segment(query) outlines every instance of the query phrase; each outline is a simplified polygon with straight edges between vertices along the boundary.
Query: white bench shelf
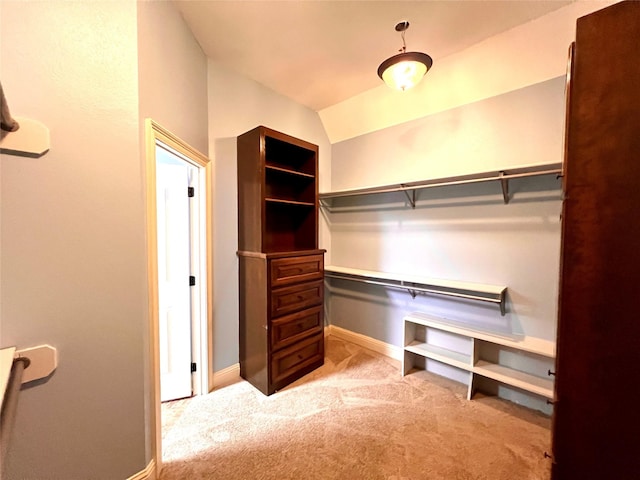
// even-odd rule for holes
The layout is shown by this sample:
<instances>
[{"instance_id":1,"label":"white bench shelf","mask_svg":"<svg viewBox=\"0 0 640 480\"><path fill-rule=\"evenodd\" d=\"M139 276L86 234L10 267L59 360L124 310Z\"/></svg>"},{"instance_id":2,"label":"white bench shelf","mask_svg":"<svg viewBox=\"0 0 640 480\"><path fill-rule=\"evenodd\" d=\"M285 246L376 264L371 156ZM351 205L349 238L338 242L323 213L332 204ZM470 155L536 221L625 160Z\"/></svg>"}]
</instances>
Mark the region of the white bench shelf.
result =
<instances>
[{"instance_id":1,"label":"white bench shelf","mask_svg":"<svg viewBox=\"0 0 640 480\"><path fill-rule=\"evenodd\" d=\"M550 361L555 358L555 346L554 342L532 337L505 337L473 329L445 319L435 317L422 313L412 313L404 317L404 348L402 369L403 375L408 374L416 364L416 357L433 360L469 372L469 377L467 398L472 399L476 387L475 382L478 377L487 378L549 399L553 398L553 382L548 371L527 372L502 364L496 352L505 352ZM450 335L467 347L461 352L430 343L428 338L431 331Z\"/></svg>"},{"instance_id":2,"label":"white bench shelf","mask_svg":"<svg viewBox=\"0 0 640 480\"><path fill-rule=\"evenodd\" d=\"M506 312L505 299L507 287L476 283L437 279L412 275L402 275L384 272L364 270L338 266L326 265L324 269L325 277L361 282L390 288L406 290L415 298L417 293L427 293L493 303L498 305L503 316Z\"/></svg>"}]
</instances>

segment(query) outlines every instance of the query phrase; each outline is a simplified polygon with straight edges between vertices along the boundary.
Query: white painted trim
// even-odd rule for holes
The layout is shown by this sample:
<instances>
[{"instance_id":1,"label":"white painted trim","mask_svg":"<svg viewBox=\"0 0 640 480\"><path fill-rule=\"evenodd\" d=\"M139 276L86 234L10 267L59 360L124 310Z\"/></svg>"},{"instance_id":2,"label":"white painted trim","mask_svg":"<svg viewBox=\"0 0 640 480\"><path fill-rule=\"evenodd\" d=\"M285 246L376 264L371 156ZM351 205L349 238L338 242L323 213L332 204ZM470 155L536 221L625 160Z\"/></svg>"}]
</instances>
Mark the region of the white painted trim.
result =
<instances>
[{"instance_id":1,"label":"white painted trim","mask_svg":"<svg viewBox=\"0 0 640 480\"><path fill-rule=\"evenodd\" d=\"M232 384L237 382L241 380L240 373L240 367L239 362L235 364L213 373L213 389L218 388Z\"/></svg>"},{"instance_id":2,"label":"white painted trim","mask_svg":"<svg viewBox=\"0 0 640 480\"><path fill-rule=\"evenodd\" d=\"M173 149L197 165L204 169L206 181L206 243L205 256L202 260L206 266L207 277L206 286L206 300L207 305L206 320L207 325L206 332L200 332L207 339L208 349L207 356L211 359L213 343L212 330L213 294L213 271L211 257L213 251L212 216L209 209L212 197L212 164L206 156L190 146L166 129L148 117L145 121L145 183L146 199L148 290L149 294L150 350L151 379L149 401L151 449L154 456L155 468L159 473L162 469L162 444L160 394L160 371L158 317L157 227L156 192L156 145L158 140L168 147ZM212 390L212 363L208 361L207 366L209 389Z\"/></svg>"},{"instance_id":3,"label":"white painted trim","mask_svg":"<svg viewBox=\"0 0 640 480\"><path fill-rule=\"evenodd\" d=\"M397 360L403 360L403 350L402 348L376 339L332 325L327 327L329 334L346 341L353 343L362 347L376 352Z\"/></svg>"},{"instance_id":4,"label":"white painted trim","mask_svg":"<svg viewBox=\"0 0 640 480\"><path fill-rule=\"evenodd\" d=\"M127 478L126 480L156 480L157 477L156 472L156 467L155 460L152 459L146 467L145 469Z\"/></svg>"}]
</instances>

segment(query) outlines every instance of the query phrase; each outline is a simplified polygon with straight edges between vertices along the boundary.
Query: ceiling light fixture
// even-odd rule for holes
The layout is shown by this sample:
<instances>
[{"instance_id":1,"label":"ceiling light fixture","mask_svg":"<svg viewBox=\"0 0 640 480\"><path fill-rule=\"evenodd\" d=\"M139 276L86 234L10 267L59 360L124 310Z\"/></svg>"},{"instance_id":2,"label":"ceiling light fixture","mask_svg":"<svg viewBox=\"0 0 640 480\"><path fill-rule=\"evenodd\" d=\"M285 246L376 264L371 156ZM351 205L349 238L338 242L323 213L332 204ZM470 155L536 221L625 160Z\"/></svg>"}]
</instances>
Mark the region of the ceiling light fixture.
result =
<instances>
[{"instance_id":1,"label":"ceiling light fixture","mask_svg":"<svg viewBox=\"0 0 640 480\"><path fill-rule=\"evenodd\" d=\"M427 54L419 52L406 52L405 32L409 27L409 21L399 22L395 27L395 31L401 32L403 47L399 50L401 53L391 57L382 62L377 71L378 75L386 84L395 89L404 91L416 85L432 66L433 62L432 58Z\"/></svg>"}]
</instances>

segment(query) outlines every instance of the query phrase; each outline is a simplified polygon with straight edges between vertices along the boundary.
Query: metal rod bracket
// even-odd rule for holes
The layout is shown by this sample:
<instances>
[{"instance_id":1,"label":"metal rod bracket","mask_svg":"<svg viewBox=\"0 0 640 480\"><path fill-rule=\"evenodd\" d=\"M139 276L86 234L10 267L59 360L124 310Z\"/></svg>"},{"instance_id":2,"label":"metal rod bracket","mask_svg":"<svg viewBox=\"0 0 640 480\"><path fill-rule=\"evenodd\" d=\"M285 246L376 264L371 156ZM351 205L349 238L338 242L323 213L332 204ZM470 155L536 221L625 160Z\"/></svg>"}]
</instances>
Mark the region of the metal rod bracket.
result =
<instances>
[{"instance_id":1,"label":"metal rod bracket","mask_svg":"<svg viewBox=\"0 0 640 480\"><path fill-rule=\"evenodd\" d=\"M503 195L504 203L507 204L509 203L509 187L508 183L509 183L507 178L505 178L505 174L502 170L499 174L500 181Z\"/></svg>"},{"instance_id":2,"label":"metal rod bracket","mask_svg":"<svg viewBox=\"0 0 640 480\"><path fill-rule=\"evenodd\" d=\"M403 190L403 191L409 202L413 210L414 208L415 210L416 200L416 191L417 190L413 189L410 190L411 194L409 194L409 190Z\"/></svg>"}]
</instances>

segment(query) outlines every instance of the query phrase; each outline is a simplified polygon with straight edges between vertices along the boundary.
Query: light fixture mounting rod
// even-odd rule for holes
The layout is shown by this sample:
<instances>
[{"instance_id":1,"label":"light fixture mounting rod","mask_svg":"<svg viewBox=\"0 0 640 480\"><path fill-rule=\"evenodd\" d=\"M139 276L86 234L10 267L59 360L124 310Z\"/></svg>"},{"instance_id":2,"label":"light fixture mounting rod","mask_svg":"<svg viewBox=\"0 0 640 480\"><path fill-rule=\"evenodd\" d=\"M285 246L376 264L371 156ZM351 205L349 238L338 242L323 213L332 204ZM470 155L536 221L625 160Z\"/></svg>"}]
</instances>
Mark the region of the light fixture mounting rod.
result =
<instances>
[{"instance_id":1,"label":"light fixture mounting rod","mask_svg":"<svg viewBox=\"0 0 640 480\"><path fill-rule=\"evenodd\" d=\"M409 26L410 25L408 21L404 21L399 23L394 27L396 31L401 33L401 37L402 39L403 45L401 49L398 50L401 52L406 52L406 48L405 33Z\"/></svg>"}]
</instances>

